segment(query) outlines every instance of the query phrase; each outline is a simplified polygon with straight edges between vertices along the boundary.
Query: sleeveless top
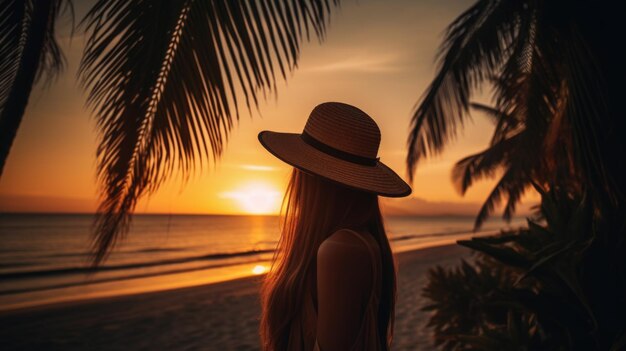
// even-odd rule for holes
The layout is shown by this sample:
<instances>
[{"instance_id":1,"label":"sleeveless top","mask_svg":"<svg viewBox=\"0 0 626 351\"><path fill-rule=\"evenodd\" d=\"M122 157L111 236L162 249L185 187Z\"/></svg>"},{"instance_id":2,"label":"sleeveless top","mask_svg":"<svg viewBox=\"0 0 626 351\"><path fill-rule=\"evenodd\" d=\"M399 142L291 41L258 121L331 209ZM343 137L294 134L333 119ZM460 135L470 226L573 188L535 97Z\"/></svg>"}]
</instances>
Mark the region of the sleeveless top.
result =
<instances>
[{"instance_id":1,"label":"sleeveless top","mask_svg":"<svg viewBox=\"0 0 626 351\"><path fill-rule=\"evenodd\" d=\"M379 250L371 246L377 244L373 239L370 245L364 236L353 230L346 229L360 239L367 248L371 256L372 268L373 275L372 280L372 288L368 299L363 311L360 327L355 340L352 346L348 351L356 350L363 351L377 351L381 350L381 341L378 332L378 322L377 317L381 291L381 259ZM318 344L316 337L317 311L313 298L311 294L307 294L305 298L302 314L302 318L295 321L291 329L289 341L289 350L298 351L324 351Z\"/></svg>"}]
</instances>

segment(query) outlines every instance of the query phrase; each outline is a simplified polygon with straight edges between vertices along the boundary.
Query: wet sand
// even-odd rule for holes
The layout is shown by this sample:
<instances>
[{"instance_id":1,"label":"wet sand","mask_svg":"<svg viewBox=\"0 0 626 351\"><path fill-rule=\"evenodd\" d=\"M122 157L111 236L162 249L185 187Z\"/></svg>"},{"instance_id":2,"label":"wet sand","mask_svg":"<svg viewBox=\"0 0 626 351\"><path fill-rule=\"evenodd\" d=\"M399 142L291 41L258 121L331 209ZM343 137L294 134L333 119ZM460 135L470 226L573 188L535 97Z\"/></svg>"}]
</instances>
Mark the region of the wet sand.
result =
<instances>
[{"instance_id":1,"label":"wet sand","mask_svg":"<svg viewBox=\"0 0 626 351\"><path fill-rule=\"evenodd\" d=\"M258 294L260 275L225 282L164 291L65 303L0 313L0 344L2 350L246 350L259 350L258 326L260 309ZM460 258L469 256L468 250L455 245L446 245L404 252L397 254L399 267L398 276L398 297L396 315L396 329L393 350L432 350L429 332L425 327L428 317L420 308L425 302L421 295L421 290L425 283L428 268L438 264L446 266L458 263Z\"/></svg>"}]
</instances>

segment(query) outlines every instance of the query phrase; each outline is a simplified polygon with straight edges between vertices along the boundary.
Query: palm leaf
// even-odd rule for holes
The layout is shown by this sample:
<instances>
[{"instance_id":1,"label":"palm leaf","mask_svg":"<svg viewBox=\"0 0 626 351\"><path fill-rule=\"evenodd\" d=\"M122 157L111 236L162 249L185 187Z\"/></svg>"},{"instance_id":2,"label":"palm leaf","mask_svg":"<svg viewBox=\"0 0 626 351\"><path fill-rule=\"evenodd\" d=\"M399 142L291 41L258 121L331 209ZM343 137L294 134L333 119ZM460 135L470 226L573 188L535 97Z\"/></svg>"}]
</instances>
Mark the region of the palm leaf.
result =
<instances>
[{"instance_id":1,"label":"palm leaf","mask_svg":"<svg viewBox=\"0 0 626 351\"><path fill-rule=\"evenodd\" d=\"M519 147L520 141L523 134L520 134L513 137L501 141L478 153L466 157L458 161L455 165L452 171L452 178L460 194L464 194L471 185L477 180L493 176L498 169L506 166L511 162L510 155L515 153Z\"/></svg>"},{"instance_id":2,"label":"palm leaf","mask_svg":"<svg viewBox=\"0 0 626 351\"><path fill-rule=\"evenodd\" d=\"M509 199L509 202L514 204L518 202L523 191L528 187L529 180L524 175L523 171L514 166L511 166L505 170L502 176L490 193L478 213L475 220L474 229L475 230L479 229L487 218L499 205L505 196ZM504 218L508 220L510 218L513 208L507 211L505 208Z\"/></svg>"},{"instance_id":3,"label":"palm leaf","mask_svg":"<svg viewBox=\"0 0 626 351\"><path fill-rule=\"evenodd\" d=\"M494 145L507 138L522 131L524 126L523 122L518 119L519 116L509 114L494 107L479 103L471 103L470 105L473 110L481 112L488 117L494 122L495 126L494 132L489 145Z\"/></svg>"},{"instance_id":4,"label":"palm leaf","mask_svg":"<svg viewBox=\"0 0 626 351\"><path fill-rule=\"evenodd\" d=\"M565 108L568 121L573 127L571 133L574 140L574 154L582 174L590 188L590 193L599 203L608 204L616 208L622 207L626 196L626 188L623 181L615 175L624 174L623 162L615 162L612 156L620 154L624 149L619 142L620 138L613 131L607 135L605 130L613 130L610 126L618 124L609 111L611 104L606 98L610 95L605 86L607 77L603 77L603 68L598 66L598 59L590 49L589 45L578 31L571 29L571 33L566 34L573 44L565 46L563 54L566 58L568 63L564 71L564 80L568 97Z\"/></svg>"},{"instance_id":5,"label":"palm leaf","mask_svg":"<svg viewBox=\"0 0 626 351\"><path fill-rule=\"evenodd\" d=\"M522 269L528 269L533 263L526 257L510 247L496 247L479 241L471 240L460 240L456 242L460 245L485 254L503 263L510 266Z\"/></svg>"},{"instance_id":6,"label":"palm leaf","mask_svg":"<svg viewBox=\"0 0 626 351\"><path fill-rule=\"evenodd\" d=\"M497 125L497 124L505 122L512 118L506 112L498 110L494 107L485 104L473 102L469 104L471 108L477 111L485 113L487 117L491 118L492 122Z\"/></svg>"},{"instance_id":7,"label":"palm leaf","mask_svg":"<svg viewBox=\"0 0 626 351\"><path fill-rule=\"evenodd\" d=\"M560 91L553 88L559 85L557 67L544 59L542 54L546 52L553 43L543 32L537 21L538 8L528 5L518 14L516 36L510 43L509 51L502 58L502 67L494 74L487 72L494 88L495 107L474 103L469 104L472 109L483 113L494 121L496 125L489 147L483 151L460 160L453 169L452 176L460 193L464 194L471 185L478 179L493 177L498 168L508 169L485 202L476 218L475 229L479 228L485 220L501 202L504 197L508 198L503 213L503 219L510 220L523 194L530 185L529 180L534 179L544 183L551 174L545 159L549 156L543 141L555 113L559 108ZM559 158L553 157L559 164L554 166L559 170L566 169ZM511 168L519 174L510 173Z\"/></svg>"},{"instance_id":8,"label":"palm leaf","mask_svg":"<svg viewBox=\"0 0 626 351\"><path fill-rule=\"evenodd\" d=\"M518 185L508 189L507 196L508 199L503 212L502 218L507 221L510 221L514 214L518 203L521 201L521 198L529 187L528 180L524 181L521 178Z\"/></svg>"},{"instance_id":9,"label":"palm leaf","mask_svg":"<svg viewBox=\"0 0 626 351\"><path fill-rule=\"evenodd\" d=\"M63 57L55 39L55 31L56 21L64 8L71 8L71 3L61 0L24 1L20 0L0 0L0 176L1 176L9 153L26 108L33 85L44 76L49 81L58 75L64 65Z\"/></svg>"},{"instance_id":10,"label":"palm leaf","mask_svg":"<svg viewBox=\"0 0 626 351\"><path fill-rule=\"evenodd\" d=\"M177 171L186 179L196 169L211 161L215 162L223 151L234 120L239 118L240 100L242 96L248 111L258 105L260 92L264 96L274 91L276 70L283 76L297 65L301 40L311 32L323 39L330 9L330 0L270 1L183 1L99 0L85 17L83 23L89 34L80 70L83 84L89 88L88 101L95 111L100 135L98 151L98 179L101 186L101 202L95 224L94 263L99 263L129 227L130 217L139 199L154 192L170 176Z\"/></svg>"},{"instance_id":11,"label":"palm leaf","mask_svg":"<svg viewBox=\"0 0 626 351\"><path fill-rule=\"evenodd\" d=\"M509 52L509 48L516 35L516 19L523 10L522 2L496 1L483 0L478 2L455 20L448 28L446 37L439 53L440 67L436 76L423 97L412 118L408 144L407 164L410 178L413 178L414 169L422 157L435 154L441 151L447 141L456 136L456 127L466 119L470 103L470 95L486 78L493 76Z\"/></svg>"}]
</instances>

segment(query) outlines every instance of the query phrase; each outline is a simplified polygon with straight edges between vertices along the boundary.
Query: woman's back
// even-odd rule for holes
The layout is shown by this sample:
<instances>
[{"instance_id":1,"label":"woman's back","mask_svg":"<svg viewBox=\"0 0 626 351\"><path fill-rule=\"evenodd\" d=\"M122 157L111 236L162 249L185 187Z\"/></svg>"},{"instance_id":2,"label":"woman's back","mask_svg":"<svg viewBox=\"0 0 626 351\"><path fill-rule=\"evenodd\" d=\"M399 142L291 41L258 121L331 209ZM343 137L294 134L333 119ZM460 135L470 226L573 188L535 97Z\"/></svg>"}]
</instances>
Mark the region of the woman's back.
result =
<instances>
[{"instance_id":1,"label":"woman's back","mask_svg":"<svg viewBox=\"0 0 626 351\"><path fill-rule=\"evenodd\" d=\"M289 350L380 350L381 342L378 330L378 309L381 291L381 260L379 247L373 236L366 232L360 233L346 228L336 232L323 242L318 251L317 258L317 287L306 297L301 317L291 328Z\"/></svg>"}]
</instances>

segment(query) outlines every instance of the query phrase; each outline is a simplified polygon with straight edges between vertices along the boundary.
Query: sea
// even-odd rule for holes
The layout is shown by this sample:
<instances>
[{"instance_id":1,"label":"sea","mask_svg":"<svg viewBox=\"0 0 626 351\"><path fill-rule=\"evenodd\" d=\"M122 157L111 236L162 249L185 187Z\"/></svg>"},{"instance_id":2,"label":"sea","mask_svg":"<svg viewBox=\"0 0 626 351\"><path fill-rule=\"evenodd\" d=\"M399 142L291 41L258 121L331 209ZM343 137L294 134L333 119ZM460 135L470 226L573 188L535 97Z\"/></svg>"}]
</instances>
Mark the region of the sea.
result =
<instances>
[{"instance_id":1,"label":"sea","mask_svg":"<svg viewBox=\"0 0 626 351\"><path fill-rule=\"evenodd\" d=\"M275 216L241 215L135 215L129 231L105 262L96 270L90 266L90 251L93 215L85 214L0 214L0 311L86 299L164 290L219 282L267 272L279 237L279 218ZM508 224L499 219L490 219L479 232L472 232L474 218L470 216L391 216L385 218L385 225L394 253L432 246L446 244L477 235L487 235L503 229L519 228L526 225L526 218L515 218Z\"/></svg>"}]
</instances>

